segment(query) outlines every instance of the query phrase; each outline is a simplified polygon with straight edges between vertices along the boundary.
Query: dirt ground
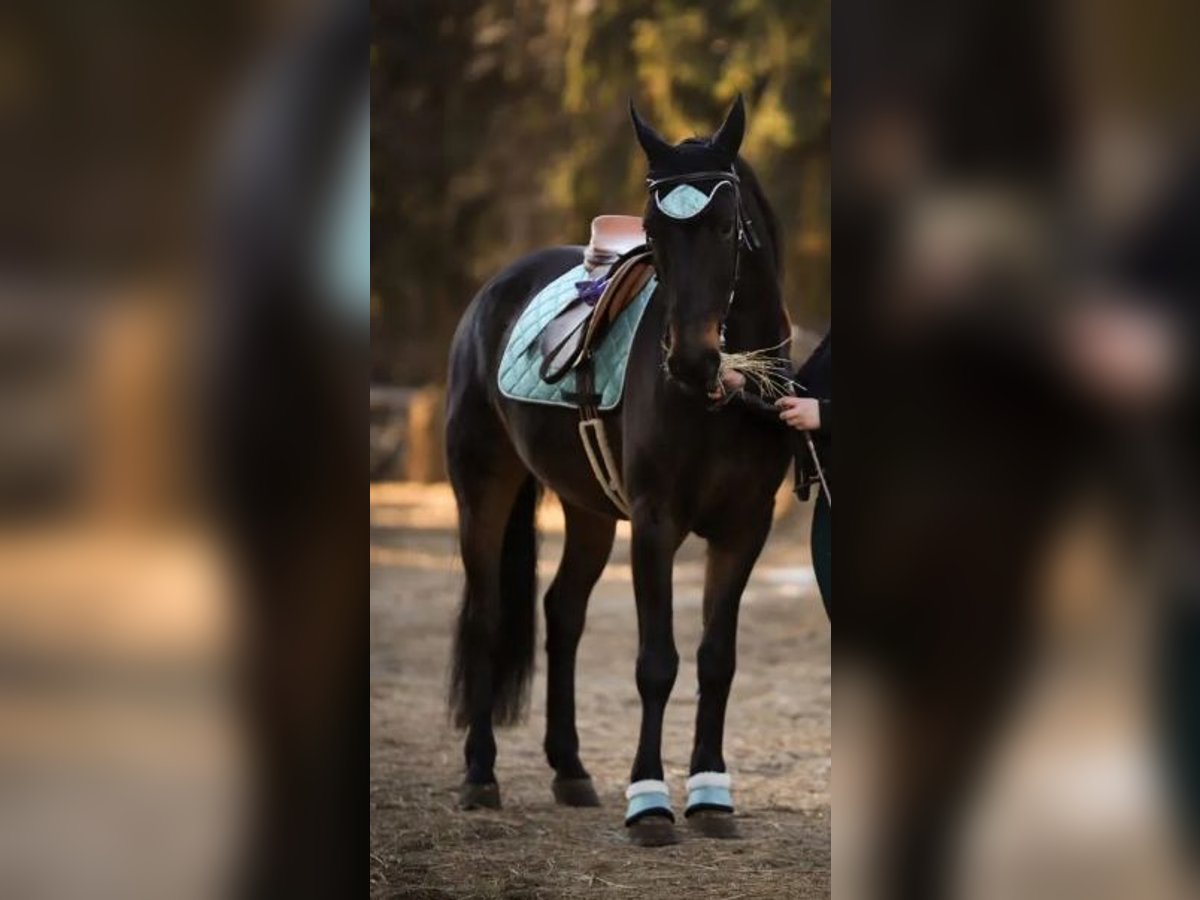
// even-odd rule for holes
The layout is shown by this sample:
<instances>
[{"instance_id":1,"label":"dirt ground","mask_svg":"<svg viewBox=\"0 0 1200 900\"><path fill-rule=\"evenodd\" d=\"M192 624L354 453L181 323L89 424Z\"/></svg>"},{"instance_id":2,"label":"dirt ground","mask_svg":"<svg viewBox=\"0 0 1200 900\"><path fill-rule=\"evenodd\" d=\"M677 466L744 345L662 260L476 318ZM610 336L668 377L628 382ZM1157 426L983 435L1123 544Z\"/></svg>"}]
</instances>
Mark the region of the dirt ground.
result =
<instances>
[{"instance_id":1,"label":"dirt ground","mask_svg":"<svg viewBox=\"0 0 1200 900\"><path fill-rule=\"evenodd\" d=\"M658 897L795 898L830 896L830 630L813 581L807 545L808 509L790 504L779 518L744 597L740 628L738 670L729 704L725 756L733 777L740 840L720 841L693 836L681 826L682 843L668 848L635 848L627 842L622 824L623 798L640 720L635 680L636 628L629 568L628 526L621 525L612 559L591 600L578 666L578 724L583 762L590 770L604 805L595 810L557 808L541 746L544 723L544 658L539 659L528 720L498 734L502 811L460 812L454 804L461 773L461 737L447 722L445 701L451 630L461 585L452 500L446 487L392 483L372 486L371 813L371 882L373 898L539 898L654 895ZM664 763L677 813L681 812L695 713L695 649L699 641L703 543L690 539L680 551L675 572L676 639L683 659L665 724ZM562 549L561 513L552 499L541 509L541 584L548 584Z\"/></svg>"}]
</instances>

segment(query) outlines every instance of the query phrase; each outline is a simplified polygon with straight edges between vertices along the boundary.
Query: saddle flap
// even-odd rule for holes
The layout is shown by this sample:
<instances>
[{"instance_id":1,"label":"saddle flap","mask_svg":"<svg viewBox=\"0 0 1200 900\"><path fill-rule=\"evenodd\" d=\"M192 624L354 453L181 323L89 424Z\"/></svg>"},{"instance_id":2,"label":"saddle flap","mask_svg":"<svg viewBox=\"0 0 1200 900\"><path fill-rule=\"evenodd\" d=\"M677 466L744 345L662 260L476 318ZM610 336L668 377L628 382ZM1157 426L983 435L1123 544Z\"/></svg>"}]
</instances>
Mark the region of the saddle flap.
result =
<instances>
[{"instance_id":1,"label":"saddle flap","mask_svg":"<svg viewBox=\"0 0 1200 900\"><path fill-rule=\"evenodd\" d=\"M577 299L548 323L537 340L543 360L540 370L540 377L551 385L562 379L577 363L585 348L584 338L595 309L582 299Z\"/></svg>"},{"instance_id":2,"label":"saddle flap","mask_svg":"<svg viewBox=\"0 0 1200 900\"><path fill-rule=\"evenodd\" d=\"M640 293L653 274L654 270L650 254L646 252L629 258L613 278L605 292L597 303L595 313L590 320L584 342L587 347L603 339L604 334L620 315Z\"/></svg>"}]
</instances>

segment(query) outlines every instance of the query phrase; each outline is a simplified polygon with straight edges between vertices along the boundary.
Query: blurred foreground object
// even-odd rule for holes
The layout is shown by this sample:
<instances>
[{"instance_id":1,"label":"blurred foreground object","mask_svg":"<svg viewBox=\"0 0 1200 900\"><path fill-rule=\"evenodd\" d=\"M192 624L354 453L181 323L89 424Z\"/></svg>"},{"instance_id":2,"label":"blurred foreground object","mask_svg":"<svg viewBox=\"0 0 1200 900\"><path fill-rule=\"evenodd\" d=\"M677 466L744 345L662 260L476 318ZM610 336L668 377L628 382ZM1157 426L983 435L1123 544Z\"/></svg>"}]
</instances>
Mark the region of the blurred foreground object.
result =
<instances>
[{"instance_id":1,"label":"blurred foreground object","mask_svg":"<svg viewBox=\"0 0 1200 900\"><path fill-rule=\"evenodd\" d=\"M5 897L206 897L226 895L246 837L246 754L231 674L240 634L233 584L219 539L197 514L181 413L182 383L172 358L184 341L176 299L157 286L131 297L91 296L28 312L42 323L38 332L23 328L21 351L6 354L3 473L6 485L26 488L6 491L0 538L0 891Z\"/></svg>"},{"instance_id":2,"label":"blurred foreground object","mask_svg":"<svg viewBox=\"0 0 1200 900\"><path fill-rule=\"evenodd\" d=\"M337 1L325 5L284 44L245 94L216 188L214 293L205 364L205 448L216 511L229 538L243 593L247 648L244 664L247 722L254 754L255 810L245 891L252 897L345 897L364 872L353 826L366 818L355 801L368 733L361 696L367 673L368 572L360 557L370 538L360 502L365 466L366 307L369 252L360 216L365 215L368 70L368 11L365 4Z\"/></svg>"},{"instance_id":3,"label":"blurred foreground object","mask_svg":"<svg viewBox=\"0 0 1200 900\"><path fill-rule=\"evenodd\" d=\"M53 8L12 12L0 96L19 136L5 161L0 302L0 886L3 897L343 896L366 876L345 824L332 839L329 823L360 820L357 785L367 728L358 710L365 673L367 574L356 560L368 527L353 499L362 488L361 401L366 349L367 11L363 3L186 4L152 11L104 5L56 17Z\"/></svg>"},{"instance_id":4,"label":"blurred foreground object","mask_svg":"<svg viewBox=\"0 0 1200 900\"><path fill-rule=\"evenodd\" d=\"M1197 844L1179 825L1196 818L1200 686L1196 580L1198 517L1195 371L1197 280L1197 104L1177 87L1197 83L1189 61L1147 10L1126 4L934 3L919 12L861 0L841 9L847 61L839 88L838 257L852 260L839 284L840 312L855 368L845 422L842 556L846 609L835 645L838 684L834 856L839 897L1167 897L1185 894ZM1055 577L1066 566L1089 575L1069 591ZM1167 643L1154 637L1173 622Z\"/></svg>"}]
</instances>

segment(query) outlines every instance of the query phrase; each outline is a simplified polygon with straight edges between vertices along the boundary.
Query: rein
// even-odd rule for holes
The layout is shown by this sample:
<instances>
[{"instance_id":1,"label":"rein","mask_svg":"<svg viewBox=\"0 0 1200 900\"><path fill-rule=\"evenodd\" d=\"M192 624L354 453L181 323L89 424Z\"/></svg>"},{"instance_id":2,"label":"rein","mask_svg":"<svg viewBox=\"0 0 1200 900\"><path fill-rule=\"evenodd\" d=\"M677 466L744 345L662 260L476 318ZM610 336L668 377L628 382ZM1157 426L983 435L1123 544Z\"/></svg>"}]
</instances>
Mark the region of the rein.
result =
<instances>
[{"instance_id":1,"label":"rein","mask_svg":"<svg viewBox=\"0 0 1200 900\"><path fill-rule=\"evenodd\" d=\"M727 394L721 402L722 406L736 401L751 412L777 423L778 413L774 405L757 396L741 390ZM831 492L824 468L810 432L804 430L802 437L809 455L813 463L816 480L825 496L830 509L832 508ZM813 482L812 480L802 481L798 466L796 476L796 491Z\"/></svg>"}]
</instances>

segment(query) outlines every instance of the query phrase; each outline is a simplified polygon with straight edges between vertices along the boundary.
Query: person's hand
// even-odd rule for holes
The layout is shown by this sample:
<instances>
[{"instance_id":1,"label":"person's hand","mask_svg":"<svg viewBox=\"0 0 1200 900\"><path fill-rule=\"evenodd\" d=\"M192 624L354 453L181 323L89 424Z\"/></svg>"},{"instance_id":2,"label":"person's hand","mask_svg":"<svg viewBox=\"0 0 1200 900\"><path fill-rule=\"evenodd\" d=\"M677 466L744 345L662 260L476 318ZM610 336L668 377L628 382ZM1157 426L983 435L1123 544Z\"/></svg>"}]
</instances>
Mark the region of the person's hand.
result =
<instances>
[{"instance_id":1,"label":"person's hand","mask_svg":"<svg viewBox=\"0 0 1200 900\"><path fill-rule=\"evenodd\" d=\"M780 410L780 419L786 424L795 429L809 431L817 430L820 426L820 413L818 400L811 398L789 397L777 399L775 406Z\"/></svg>"},{"instance_id":2,"label":"person's hand","mask_svg":"<svg viewBox=\"0 0 1200 900\"><path fill-rule=\"evenodd\" d=\"M718 400L722 398L727 394L736 392L741 390L745 387L746 381L745 376L736 370L728 369L721 374L720 383L720 389L709 394L710 399Z\"/></svg>"},{"instance_id":3,"label":"person's hand","mask_svg":"<svg viewBox=\"0 0 1200 900\"><path fill-rule=\"evenodd\" d=\"M1103 295L1099 301L1083 307L1065 320L1063 357L1074 380L1094 396L1127 413L1150 412L1160 407L1180 383L1184 356L1181 350L1178 326L1148 303L1119 302L1120 298L1107 302Z\"/></svg>"}]
</instances>

